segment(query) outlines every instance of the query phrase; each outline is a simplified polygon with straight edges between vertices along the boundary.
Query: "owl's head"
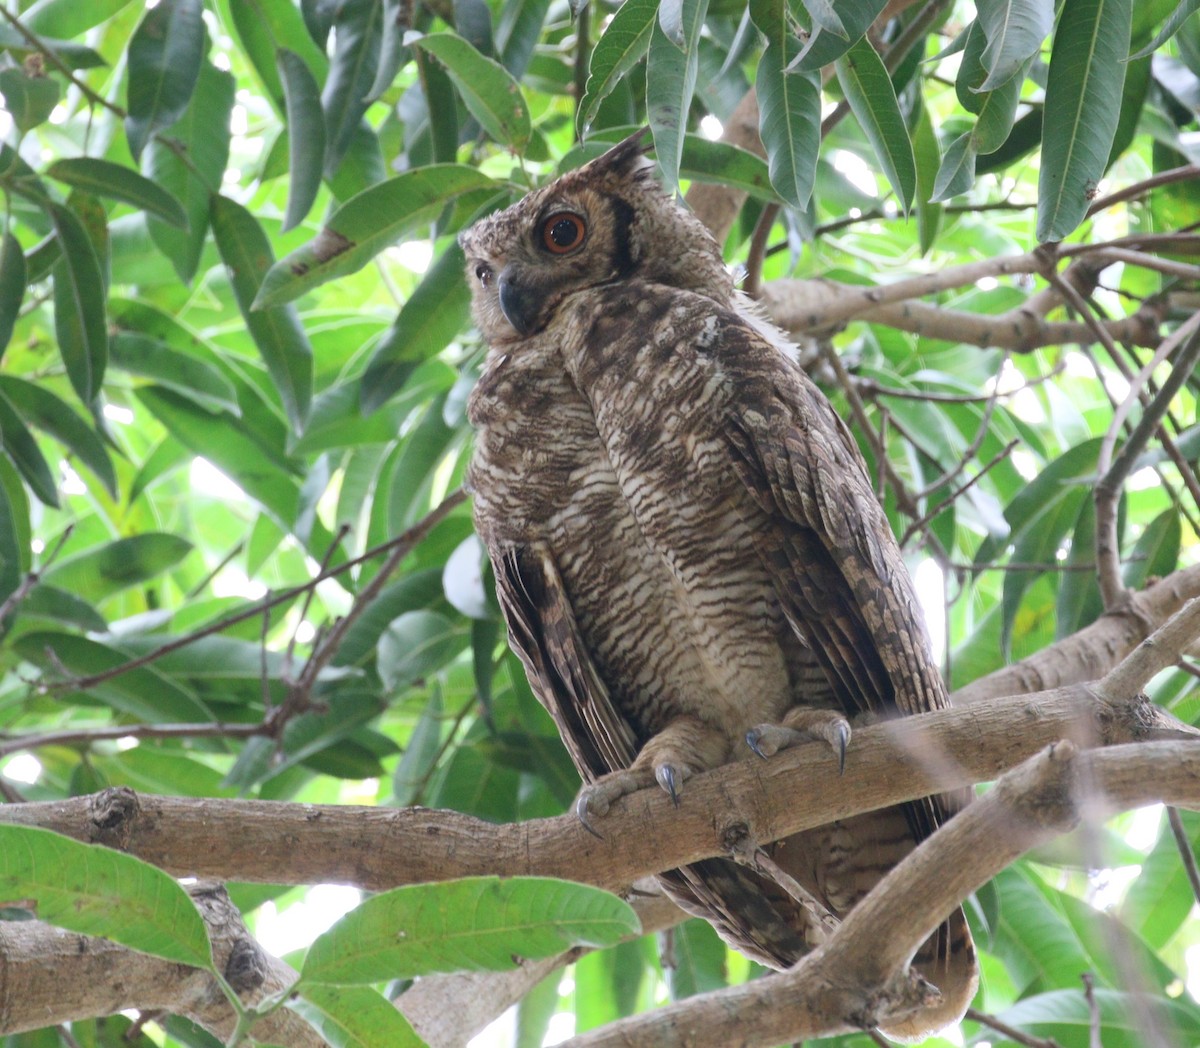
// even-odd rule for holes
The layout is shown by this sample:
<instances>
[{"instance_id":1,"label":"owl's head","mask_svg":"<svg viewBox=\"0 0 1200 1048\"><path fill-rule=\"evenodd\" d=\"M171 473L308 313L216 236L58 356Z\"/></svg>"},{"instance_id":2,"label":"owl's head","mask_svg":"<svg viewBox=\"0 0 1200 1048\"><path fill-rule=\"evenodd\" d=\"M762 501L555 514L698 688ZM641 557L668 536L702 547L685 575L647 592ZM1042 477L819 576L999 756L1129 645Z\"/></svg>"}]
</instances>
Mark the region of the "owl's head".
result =
<instances>
[{"instance_id":1,"label":"owl's head","mask_svg":"<svg viewBox=\"0 0 1200 1048\"><path fill-rule=\"evenodd\" d=\"M493 346L514 342L544 329L571 293L622 280L637 279L695 291L727 304L733 292L732 280L723 263L719 246L697 218L675 202L660 188L646 154L648 134L642 130L592 161L533 192L505 210L485 218L458 236L466 257L467 279L472 288L474 318L486 340Z\"/></svg>"}]
</instances>

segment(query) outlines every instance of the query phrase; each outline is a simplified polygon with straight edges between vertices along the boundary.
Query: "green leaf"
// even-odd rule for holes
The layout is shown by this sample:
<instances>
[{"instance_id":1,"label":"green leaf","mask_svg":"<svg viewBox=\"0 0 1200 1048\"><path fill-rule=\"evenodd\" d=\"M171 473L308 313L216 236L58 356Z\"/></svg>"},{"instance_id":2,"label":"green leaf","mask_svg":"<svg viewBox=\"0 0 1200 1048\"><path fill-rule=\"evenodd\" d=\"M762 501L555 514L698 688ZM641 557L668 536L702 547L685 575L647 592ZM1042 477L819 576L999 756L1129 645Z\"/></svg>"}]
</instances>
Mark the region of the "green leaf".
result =
<instances>
[{"instance_id":1,"label":"green leaf","mask_svg":"<svg viewBox=\"0 0 1200 1048\"><path fill-rule=\"evenodd\" d=\"M60 504L55 479L34 438L20 417L6 398L0 394L0 433L2 437L3 451L19 471L34 494L43 504L57 508Z\"/></svg>"},{"instance_id":2,"label":"green leaf","mask_svg":"<svg viewBox=\"0 0 1200 1048\"><path fill-rule=\"evenodd\" d=\"M1200 1026L1193 1011L1181 1000L1097 987L1093 993L1099 1011L1101 1043L1107 1048L1144 1048L1146 1021L1150 1016L1167 1044L1195 1044L1200 1036ZM1050 1039L1061 1045L1086 1045L1094 1025L1091 1010L1081 988L1053 990L1028 997L996 1013L996 1020L1040 1039Z\"/></svg>"},{"instance_id":3,"label":"green leaf","mask_svg":"<svg viewBox=\"0 0 1200 1048\"><path fill-rule=\"evenodd\" d=\"M22 67L10 67L0 70L0 93L4 97L5 105L18 131L22 135L45 122L59 101L60 91L58 81L44 75L32 76Z\"/></svg>"},{"instance_id":4,"label":"green leaf","mask_svg":"<svg viewBox=\"0 0 1200 1048\"><path fill-rule=\"evenodd\" d=\"M127 588L157 577L181 561L192 549L192 543L178 536L161 532L148 531L137 535L95 545L85 551L59 560L42 574L43 580L94 602Z\"/></svg>"},{"instance_id":5,"label":"green leaf","mask_svg":"<svg viewBox=\"0 0 1200 1048\"><path fill-rule=\"evenodd\" d=\"M1055 34L1047 82L1043 122L1043 146L1039 173L1037 239L1042 242L1060 241L1077 227L1083 219L1105 169L1118 122L1130 35L1132 0L1074 0L1065 7Z\"/></svg>"},{"instance_id":6,"label":"green leaf","mask_svg":"<svg viewBox=\"0 0 1200 1048\"><path fill-rule=\"evenodd\" d=\"M499 63L479 53L469 42L453 33L435 33L413 40L411 45L434 55L442 64L470 113L493 139L508 146L518 153L523 153L531 137L530 115L519 85Z\"/></svg>"},{"instance_id":7,"label":"green leaf","mask_svg":"<svg viewBox=\"0 0 1200 1048\"><path fill-rule=\"evenodd\" d=\"M0 602L5 600L19 587L26 565L22 562L29 554L21 555L28 548L27 543L23 545L21 531L29 529L26 522L18 523L17 510L8 494L8 485L0 482ZM21 494L24 502L23 509L27 520L28 514L28 500L22 489ZM0 620L0 630L8 630L7 615L5 620ZM5 463L6 470L11 473L12 467ZM28 597L21 606L28 605Z\"/></svg>"},{"instance_id":8,"label":"green leaf","mask_svg":"<svg viewBox=\"0 0 1200 1048\"><path fill-rule=\"evenodd\" d=\"M0 355L7 348L17 321L27 285L27 269L25 255L17 239L9 232L5 232L0 243Z\"/></svg>"},{"instance_id":9,"label":"green leaf","mask_svg":"<svg viewBox=\"0 0 1200 1048\"><path fill-rule=\"evenodd\" d=\"M288 201L282 228L286 232L300 223L308 214L320 188L325 152L325 122L321 107L320 90L307 64L296 53L282 48L276 58L285 97L289 148L289 166Z\"/></svg>"},{"instance_id":10,"label":"green leaf","mask_svg":"<svg viewBox=\"0 0 1200 1048\"><path fill-rule=\"evenodd\" d=\"M648 122L653 135L658 163L668 188L676 187L679 179L679 168L688 115L695 88L699 56L699 41L709 0L682 0L682 50L665 34L659 21L653 23L648 47L646 101Z\"/></svg>"},{"instance_id":11,"label":"green leaf","mask_svg":"<svg viewBox=\"0 0 1200 1048\"><path fill-rule=\"evenodd\" d=\"M757 155L725 142L709 140L699 135L687 134L685 138L680 166L680 176L696 181L709 182L734 188L761 200L776 201L780 198L773 188L768 165Z\"/></svg>"},{"instance_id":12,"label":"green leaf","mask_svg":"<svg viewBox=\"0 0 1200 1048\"><path fill-rule=\"evenodd\" d=\"M86 3L81 3L77 0L37 0L22 14L22 20L26 27L40 36L67 38L77 37L116 14L129 4L132 0L90 0Z\"/></svg>"},{"instance_id":13,"label":"green leaf","mask_svg":"<svg viewBox=\"0 0 1200 1048\"><path fill-rule=\"evenodd\" d=\"M289 1001L289 1006L301 1015L336 1048L422 1048L426 1044L414 1031L399 1009L376 990L366 987L346 987L315 984L302 987L300 998Z\"/></svg>"},{"instance_id":14,"label":"green leaf","mask_svg":"<svg viewBox=\"0 0 1200 1048\"><path fill-rule=\"evenodd\" d=\"M879 161L906 213L911 205L916 186L916 170L912 147L888 72L871 43L863 38L835 61L838 79L856 117L873 148Z\"/></svg>"},{"instance_id":15,"label":"green leaf","mask_svg":"<svg viewBox=\"0 0 1200 1048\"><path fill-rule=\"evenodd\" d=\"M197 270L207 236L211 195L220 188L229 157L230 123L235 94L235 81L231 74L204 61L190 104L171 129L172 148L155 138L145 152L144 167L147 177L182 202L187 218L186 231L149 215L148 228L155 245L171 262L181 282L190 283Z\"/></svg>"},{"instance_id":16,"label":"green leaf","mask_svg":"<svg viewBox=\"0 0 1200 1048\"><path fill-rule=\"evenodd\" d=\"M591 54L585 92L577 112L577 130L581 137L588 131L603 101L647 52L658 4L656 0L626 0L617 10Z\"/></svg>"},{"instance_id":17,"label":"green leaf","mask_svg":"<svg viewBox=\"0 0 1200 1048\"><path fill-rule=\"evenodd\" d=\"M386 689L394 693L417 680L441 669L465 649L469 641L469 628L460 620L452 620L444 615L429 610L416 610L400 615L387 629L379 640L377 667Z\"/></svg>"},{"instance_id":18,"label":"green leaf","mask_svg":"<svg viewBox=\"0 0 1200 1048\"><path fill-rule=\"evenodd\" d=\"M494 181L471 166L435 164L409 171L369 188L349 200L332 215L320 234L310 243L294 251L273 266L264 279L253 308L262 309L291 301L310 289L335 278L360 270L384 247L436 217L448 203L465 194L485 188L501 188Z\"/></svg>"},{"instance_id":19,"label":"green leaf","mask_svg":"<svg viewBox=\"0 0 1200 1048\"><path fill-rule=\"evenodd\" d=\"M88 603L75 595L56 587L42 583L35 586L19 605L16 612L22 619L37 618L48 620L61 625L74 626L86 631L104 632L108 627L103 617ZM4 498L4 487L0 484L0 499ZM0 524L0 534L4 530Z\"/></svg>"},{"instance_id":20,"label":"green leaf","mask_svg":"<svg viewBox=\"0 0 1200 1048\"><path fill-rule=\"evenodd\" d=\"M211 968L213 962L204 923L189 896L170 876L143 861L108 848L84 844L39 828L0 824L0 892L6 898L29 898L35 901L38 919L83 934L101 936L128 947L184 965Z\"/></svg>"},{"instance_id":21,"label":"green leaf","mask_svg":"<svg viewBox=\"0 0 1200 1048\"><path fill-rule=\"evenodd\" d=\"M1132 589L1141 589L1151 578L1166 578L1177 566L1182 538L1180 516L1176 509L1172 508L1162 512L1147 525L1139 537L1123 570L1123 584Z\"/></svg>"},{"instance_id":22,"label":"green leaf","mask_svg":"<svg viewBox=\"0 0 1200 1048\"><path fill-rule=\"evenodd\" d=\"M801 52L792 62L788 70L808 73L815 72L839 58L853 45L863 38L867 30L886 6L886 0L842 0L837 6L843 28L841 33L832 32L817 24Z\"/></svg>"},{"instance_id":23,"label":"green leaf","mask_svg":"<svg viewBox=\"0 0 1200 1048\"><path fill-rule=\"evenodd\" d=\"M313 374L312 350L305 331L293 306L285 305L256 309L251 307L266 274L274 262L269 241L254 216L241 205L221 195L214 195L212 203L212 223L215 238L244 320L278 390L294 430L302 431L311 401Z\"/></svg>"},{"instance_id":24,"label":"green leaf","mask_svg":"<svg viewBox=\"0 0 1200 1048\"><path fill-rule=\"evenodd\" d=\"M976 157L972 132L967 132L955 139L945 151L933 187L931 199L934 203L945 201L963 193L970 189L974 182Z\"/></svg>"},{"instance_id":25,"label":"green leaf","mask_svg":"<svg viewBox=\"0 0 1200 1048\"><path fill-rule=\"evenodd\" d=\"M1174 36L1191 15L1200 9L1200 0L1180 0L1179 4L1151 42L1130 57L1131 61L1145 58L1157 51L1173 36Z\"/></svg>"},{"instance_id":26,"label":"green leaf","mask_svg":"<svg viewBox=\"0 0 1200 1048\"><path fill-rule=\"evenodd\" d=\"M375 0L346 0L333 7L336 28L334 52L322 93L322 102L326 127L326 154L324 160L324 171L327 177L333 176L350 146L369 105L370 93L378 66L382 31L383 7Z\"/></svg>"},{"instance_id":27,"label":"green leaf","mask_svg":"<svg viewBox=\"0 0 1200 1048\"><path fill-rule=\"evenodd\" d=\"M831 0L803 0L805 9L812 20L814 26L826 31L849 42L849 34L842 20L838 15Z\"/></svg>"},{"instance_id":28,"label":"green leaf","mask_svg":"<svg viewBox=\"0 0 1200 1048\"><path fill-rule=\"evenodd\" d=\"M923 256L927 254L935 243L941 224L943 209L940 204L934 202L935 180L941 165L940 149L928 110L922 98L918 100L912 135L914 158L916 166L916 204L920 250Z\"/></svg>"},{"instance_id":29,"label":"green leaf","mask_svg":"<svg viewBox=\"0 0 1200 1048\"><path fill-rule=\"evenodd\" d=\"M470 293L463 275L465 261L461 248L454 242L445 250L403 305L394 323L379 342L364 374L362 385L362 411L370 414L392 397L408 380L421 363L440 352L461 330L469 312Z\"/></svg>"},{"instance_id":30,"label":"green leaf","mask_svg":"<svg viewBox=\"0 0 1200 1048\"><path fill-rule=\"evenodd\" d=\"M169 224L182 229L187 227L187 216L179 200L159 185L128 167L93 157L58 159L44 172L47 176L96 195L121 201L143 210Z\"/></svg>"},{"instance_id":31,"label":"green leaf","mask_svg":"<svg viewBox=\"0 0 1200 1048\"><path fill-rule=\"evenodd\" d=\"M404 38L409 28L408 23L411 19L405 16L403 6L406 0L383 0L383 21L379 60L373 82L366 96L370 102L379 99L393 83L398 72L412 58L411 49L404 44Z\"/></svg>"},{"instance_id":32,"label":"green leaf","mask_svg":"<svg viewBox=\"0 0 1200 1048\"><path fill-rule=\"evenodd\" d=\"M578 944L604 948L640 931L637 917L627 903L597 888L547 878L525 877L475 877L435 884L406 886L372 896L312 943L301 973L301 984L318 983L352 984L456 970L510 970L523 958L547 957Z\"/></svg>"},{"instance_id":33,"label":"green leaf","mask_svg":"<svg viewBox=\"0 0 1200 1048\"><path fill-rule=\"evenodd\" d=\"M113 367L151 380L176 391L209 411L227 411L236 416L240 411L235 389L217 368L198 358L179 351L161 339L129 332L118 332L110 342L111 363Z\"/></svg>"},{"instance_id":34,"label":"green leaf","mask_svg":"<svg viewBox=\"0 0 1200 1048\"><path fill-rule=\"evenodd\" d=\"M800 212L806 211L812 195L820 146L820 85L816 78L807 74L790 74L785 71L796 51L796 43L787 32L782 0L752 0L750 9L756 25L767 35L767 45L760 60L756 78L756 88L760 109L760 133L767 154L771 183L790 207Z\"/></svg>"},{"instance_id":35,"label":"green leaf","mask_svg":"<svg viewBox=\"0 0 1200 1048\"><path fill-rule=\"evenodd\" d=\"M41 45L52 52L70 69L75 70L99 67L106 64L104 58L93 49L68 40L60 39L40 34L38 38ZM35 53L41 53L41 49L30 44L28 40L14 28L6 24L0 24L0 48L17 58L22 60ZM29 21L27 12L24 22L28 25ZM131 0L121 0L123 4Z\"/></svg>"},{"instance_id":36,"label":"green leaf","mask_svg":"<svg viewBox=\"0 0 1200 1048\"><path fill-rule=\"evenodd\" d=\"M197 84L206 43L202 0L162 0L147 12L131 38L128 51L126 134L135 160L139 158L148 139L155 131L169 126L179 119L187 108Z\"/></svg>"},{"instance_id":37,"label":"green leaf","mask_svg":"<svg viewBox=\"0 0 1200 1048\"><path fill-rule=\"evenodd\" d=\"M303 60L313 77L320 83L327 77L329 64L323 49L318 49L309 34L299 9L293 0L254 0L253 4L240 0L218 0L224 22L233 26L236 37L263 84L276 111L281 114L285 112L284 88L277 65L277 52L283 48L297 55Z\"/></svg>"},{"instance_id":38,"label":"green leaf","mask_svg":"<svg viewBox=\"0 0 1200 1048\"><path fill-rule=\"evenodd\" d=\"M93 244L81 221L68 207L51 203L50 212L62 253L54 268L54 305L55 327L64 364L73 388L84 403L90 406L99 392L107 361L107 341L105 299L105 282Z\"/></svg>"},{"instance_id":39,"label":"green leaf","mask_svg":"<svg viewBox=\"0 0 1200 1048\"><path fill-rule=\"evenodd\" d=\"M1052 0L980 0L978 7L978 20L987 41L980 58L987 75L977 90L982 93L994 90L1018 75L1028 60L1037 54L1044 40L1053 27L1055 5Z\"/></svg>"}]
</instances>

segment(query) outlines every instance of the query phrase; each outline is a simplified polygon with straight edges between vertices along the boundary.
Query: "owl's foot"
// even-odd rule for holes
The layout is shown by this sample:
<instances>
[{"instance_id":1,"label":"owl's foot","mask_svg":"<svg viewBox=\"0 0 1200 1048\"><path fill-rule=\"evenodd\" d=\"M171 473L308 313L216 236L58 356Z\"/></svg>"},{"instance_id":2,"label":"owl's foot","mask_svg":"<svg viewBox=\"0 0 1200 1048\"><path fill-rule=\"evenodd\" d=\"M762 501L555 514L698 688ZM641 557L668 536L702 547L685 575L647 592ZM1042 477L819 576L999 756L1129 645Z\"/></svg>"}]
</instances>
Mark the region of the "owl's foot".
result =
<instances>
[{"instance_id":1,"label":"owl's foot","mask_svg":"<svg viewBox=\"0 0 1200 1048\"><path fill-rule=\"evenodd\" d=\"M657 782L670 796L676 807L679 802L679 792L684 781L692 775L692 769L685 764L660 763L656 764L636 762L631 768L612 773L581 789L575 803L575 813L583 827L595 836L602 837L590 822L590 816L602 817L606 815L612 803L620 798Z\"/></svg>"},{"instance_id":2,"label":"owl's foot","mask_svg":"<svg viewBox=\"0 0 1200 1048\"><path fill-rule=\"evenodd\" d=\"M647 741L629 768L613 772L582 788L576 800L575 811L584 828L599 837L588 817L605 815L614 801L623 796L655 783L663 787L677 807L683 783L696 773L719 766L728 759L728 747L723 734L717 729L696 718L682 717L671 722Z\"/></svg>"},{"instance_id":3,"label":"owl's foot","mask_svg":"<svg viewBox=\"0 0 1200 1048\"><path fill-rule=\"evenodd\" d=\"M765 759L782 750L807 741L824 740L831 746L838 757L840 774L844 770L846 750L851 734L849 722L842 714L829 710L814 710L806 708L795 708L788 713L780 724L761 724L750 730L746 737L747 744L759 756Z\"/></svg>"}]
</instances>

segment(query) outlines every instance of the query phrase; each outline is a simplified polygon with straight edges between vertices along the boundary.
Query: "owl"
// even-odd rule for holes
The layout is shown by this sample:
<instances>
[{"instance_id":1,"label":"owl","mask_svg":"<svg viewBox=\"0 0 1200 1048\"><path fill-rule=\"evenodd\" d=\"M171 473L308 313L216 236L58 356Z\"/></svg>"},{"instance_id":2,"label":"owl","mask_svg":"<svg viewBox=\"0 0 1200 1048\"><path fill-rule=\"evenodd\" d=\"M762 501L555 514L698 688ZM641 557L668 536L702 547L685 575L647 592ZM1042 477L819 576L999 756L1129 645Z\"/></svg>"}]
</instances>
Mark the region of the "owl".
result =
<instances>
[{"instance_id":1,"label":"owl","mask_svg":"<svg viewBox=\"0 0 1200 1048\"><path fill-rule=\"evenodd\" d=\"M794 362L793 348L742 298L708 230L658 186L640 133L461 234L476 323L490 350L468 405L477 440L469 472L476 528L489 553L511 644L524 663L532 688L553 717L584 782L575 811L590 829L617 798L655 782L677 799L690 776L738 759L760 759L806 739L827 741L832 769L843 760L853 721L945 709L948 695L931 654L915 592L855 441L828 401ZM789 837L763 849L775 874L721 857L662 874L662 887L684 910L708 920L729 944L774 969L794 965L893 866L964 802L946 794L863 815ZM886 1031L911 1040L961 1018L978 979L971 935L959 909L918 952L914 964L941 992L941 1002Z\"/></svg>"}]
</instances>

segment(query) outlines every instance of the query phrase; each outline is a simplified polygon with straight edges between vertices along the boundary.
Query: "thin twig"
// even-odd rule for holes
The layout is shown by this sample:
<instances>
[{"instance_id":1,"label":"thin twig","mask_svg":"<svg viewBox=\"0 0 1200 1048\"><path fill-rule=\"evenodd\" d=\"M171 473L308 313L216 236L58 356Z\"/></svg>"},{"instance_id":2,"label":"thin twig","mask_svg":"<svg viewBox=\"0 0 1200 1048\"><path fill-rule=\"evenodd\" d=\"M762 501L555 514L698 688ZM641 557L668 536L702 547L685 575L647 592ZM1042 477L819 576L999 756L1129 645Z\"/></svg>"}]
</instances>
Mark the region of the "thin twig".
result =
<instances>
[{"instance_id":1,"label":"thin twig","mask_svg":"<svg viewBox=\"0 0 1200 1048\"><path fill-rule=\"evenodd\" d=\"M41 686L45 693L67 690L84 690L134 669L154 662L168 654L188 646L205 637L221 633L232 626L251 619L277 606L289 602L325 580L339 575L373 559L390 550L401 559L435 526L466 500L468 494L461 487L447 495L437 507L399 536L378 545L358 556L326 570L304 584L290 588L256 603L245 609L111 669L85 677L71 677Z\"/></svg>"},{"instance_id":2,"label":"thin twig","mask_svg":"<svg viewBox=\"0 0 1200 1048\"><path fill-rule=\"evenodd\" d=\"M75 524L69 523L60 535L54 546L44 558L39 569L29 571L19 585L0 605L0 627L2 627L9 614L24 600L40 581L42 573L49 568L58 557L73 531Z\"/></svg>"},{"instance_id":3,"label":"thin twig","mask_svg":"<svg viewBox=\"0 0 1200 1048\"><path fill-rule=\"evenodd\" d=\"M1173 806L1167 806L1168 821L1176 842L1183 866L1193 891L1194 898L1200 903L1200 870L1197 866L1196 858L1179 810Z\"/></svg>"},{"instance_id":4,"label":"thin twig","mask_svg":"<svg viewBox=\"0 0 1200 1048\"><path fill-rule=\"evenodd\" d=\"M990 470L1009 455L1019 443L1018 439L1013 439L973 476L960 485L919 519L909 525L900 540L899 546L903 547L909 539L976 483Z\"/></svg>"},{"instance_id":5,"label":"thin twig","mask_svg":"<svg viewBox=\"0 0 1200 1048\"><path fill-rule=\"evenodd\" d=\"M1080 976L1084 986L1084 991L1089 1013L1089 1048L1103 1048L1101 1037L1101 1019L1099 1007L1094 992L1094 975L1090 972L1083 972Z\"/></svg>"},{"instance_id":6,"label":"thin twig","mask_svg":"<svg viewBox=\"0 0 1200 1048\"><path fill-rule=\"evenodd\" d=\"M142 739L211 738L248 738L267 734L267 728L262 724L231 724L217 722L188 724L131 724L85 729L74 729L26 735L12 735L0 732L0 757L16 752L26 751L48 746L70 746L130 738Z\"/></svg>"},{"instance_id":7,"label":"thin twig","mask_svg":"<svg viewBox=\"0 0 1200 1048\"><path fill-rule=\"evenodd\" d=\"M1156 188L1177 182L1200 177L1200 165L1184 165L1154 175L1094 201L1087 210L1085 217L1089 217L1116 204L1141 196Z\"/></svg>"},{"instance_id":8,"label":"thin twig","mask_svg":"<svg viewBox=\"0 0 1200 1048\"><path fill-rule=\"evenodd\" d=\"M974 1008L968 1008L964 1018L977 1022L994 1030L1013 1041L1027 1048L1061 1048L1060 1044L1052 1038L1038 1038L1012 1027L998 1019Z\"/></svg>"}]
</instances>

